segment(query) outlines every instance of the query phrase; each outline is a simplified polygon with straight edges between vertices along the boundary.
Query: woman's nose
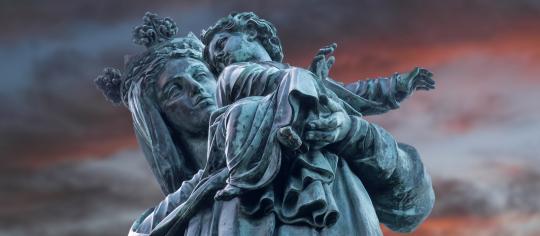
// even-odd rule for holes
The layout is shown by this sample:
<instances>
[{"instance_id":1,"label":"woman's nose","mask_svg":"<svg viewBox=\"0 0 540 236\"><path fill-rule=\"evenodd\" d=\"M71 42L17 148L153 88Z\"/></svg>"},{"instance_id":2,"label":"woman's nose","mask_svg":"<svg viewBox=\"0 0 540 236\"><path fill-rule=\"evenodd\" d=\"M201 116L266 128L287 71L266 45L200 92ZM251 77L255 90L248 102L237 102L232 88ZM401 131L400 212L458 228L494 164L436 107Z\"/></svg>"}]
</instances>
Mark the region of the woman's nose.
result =
<instances>
[{"instance_id":1,"label":"woman's nose","mask_svg":"<svg viewBox=\"0 0 540 236\"><path fill-rule=\"evenodd\" d=\"M197 95L203 93L204 90L201 84L196 81L192 80L190 80L190 88L191 96Z\"/></svg>"}]
</instances>

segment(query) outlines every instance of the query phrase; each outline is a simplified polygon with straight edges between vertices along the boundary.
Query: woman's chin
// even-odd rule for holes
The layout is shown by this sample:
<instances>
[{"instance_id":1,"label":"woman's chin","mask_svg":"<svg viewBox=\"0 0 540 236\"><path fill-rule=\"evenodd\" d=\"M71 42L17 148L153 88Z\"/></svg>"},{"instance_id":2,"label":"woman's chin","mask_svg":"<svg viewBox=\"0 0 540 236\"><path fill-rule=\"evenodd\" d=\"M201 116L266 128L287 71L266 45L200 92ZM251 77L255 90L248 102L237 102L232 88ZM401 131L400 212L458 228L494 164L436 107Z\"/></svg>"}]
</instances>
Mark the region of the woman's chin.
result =
<instances>
[{"instance_id":1,"label":"woman's chin","mask_svg":"<svg viewBox=\"0 0 540 236\"><path fill-rule=\"evenodd\" d=\"M216 105L207 105L209 106L204 106L200 107L197 109L197 113L193 114L198 117L196 118L206 125L208 125L209 120L212 113L213 112L218 109Z\"/></svg>"}]
</instances>

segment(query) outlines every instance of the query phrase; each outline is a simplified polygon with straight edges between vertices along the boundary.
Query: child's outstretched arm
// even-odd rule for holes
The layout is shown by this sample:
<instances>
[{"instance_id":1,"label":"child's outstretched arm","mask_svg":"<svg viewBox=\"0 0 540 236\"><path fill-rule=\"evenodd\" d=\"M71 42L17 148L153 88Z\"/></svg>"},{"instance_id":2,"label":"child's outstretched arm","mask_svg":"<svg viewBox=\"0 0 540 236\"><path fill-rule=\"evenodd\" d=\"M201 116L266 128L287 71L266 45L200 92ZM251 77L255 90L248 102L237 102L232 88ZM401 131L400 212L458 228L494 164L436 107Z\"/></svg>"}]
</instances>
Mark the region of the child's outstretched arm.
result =
<instances>
[{"instance_id":1,"label":"child's outstretched arm","mask_svg":"<svg viewBox=\"0 0 540 236\"><path fill-rule=\"evenodd\" d=\"M354 82L349 84L345 84L344 87L355 94L364 98L381 104L384 109L380 110L376 110L372 113L368 112L363 112L364 115L369 115L380 114L390 110L399 108L400 103L412 94L415 90L430 90L435 88L435 82L432 78L433 74L428 70L417 67L410 72L406 73L396 73L389 77L383 77L374 79L362 80Z\"/></svg>"},{"instance_id":2,"label":"child's outstretched arm","mask_svg":"<svg viewBox=\"0 0 540 236\"><path fill-rule=\"evenodd\" d=\"M328 75L330 68L335 62L334 56L331 56L338 45L334 43L320 49L314 58L310 68L311 71L317 75L340 84L351 92L363 98L380 105L371 109L359 111L364 115L370 115L381 114L391 110L399 108L400 102L411 95L415 90L430 90L435 88L435 82L432 78L433 74L428 70L417 67L410 72L400 74L396 73L391 76L365 80L360 80L349 84L345 84L332 80ZM327 63L320 63L326 59Z\"/></svg>"}]
</instances>

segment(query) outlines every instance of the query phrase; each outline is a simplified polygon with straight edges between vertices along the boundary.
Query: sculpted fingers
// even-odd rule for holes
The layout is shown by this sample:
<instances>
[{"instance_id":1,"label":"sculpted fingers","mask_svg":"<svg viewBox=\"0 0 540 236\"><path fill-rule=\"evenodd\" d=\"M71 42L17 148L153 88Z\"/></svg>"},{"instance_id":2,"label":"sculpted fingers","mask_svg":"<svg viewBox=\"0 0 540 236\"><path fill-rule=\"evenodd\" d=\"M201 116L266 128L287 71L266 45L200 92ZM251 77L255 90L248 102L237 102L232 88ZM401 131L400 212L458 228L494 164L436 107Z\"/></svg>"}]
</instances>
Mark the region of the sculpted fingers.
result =
<instances>
[{"instance_id":1,"label":"sculpted fingers","mask_svg":"<svg viewBox=\"0 0 540 236\"><path fill-rule=\"evenodd\" d=\"M316 73L316 70L321 67L320 66L321 62L323 62L325 58L324 55L319 55L315 56L311 63L310 70L311 71L314 73Z\"/></svg>"},{"instance_id":2,"label":"sculpted fingers","mask_svg":"<svg viewBox=\"0 0 540 236\"><path fill-rule=\"evenodd\" d=\"M310 66L309 70L313 73L319 78L321 78L323 75L324 77L325 63L326 63L324 55L317 55L313 60Z\"/></svg>"},{"instance_id":3,"label":"sculpted fingers","mask_svg":"<svg viewBox=\"0 0 540 236\"><path fill-rule=\"evenodd\" d=\"M293 150L299 149L302 144L302 141L300 137L290 126L285 126L287 127L280 128L277 134L278 141L283 145Z\"/></svg>"},{"instance_id":4,"label":"sculpted fingers","mask_svg":"<svg viewBox=\"0 0 540 236\"><path fill-rule=\"evenodd\" d=\"M308 130L323 130L327 131L334 130L339 126L339 120L335 117L331 116L331 117L319 119L317 120L309 121L307 125Z\"/></svg>"},{"instance_id":5,"label":"sculpted fingers","mask_svg":"<svg viewBox=\"0 0 540 236\"><path fill-rule=\"evenodd\" d=\"M435 88L435 82L431 77L434 75L429 70L418 67L414 70L418 72L416 76L412 78L411 83L411 89L410 93L413 90L430 90Z\"/></svg>"},{"instance_id":6,"label":"sculpted fingers","mask_svg":"<svg viewBox=\"0 0 540 236\"><path fill-rule=\"evenodd\" d=\"M423 90L427 91L432 89L435 87L420 86L416 87L416 90Z\"/></svg>"},{"instance_id":7,"label":"sculpted fingers","mask_svg":"<svg viewBox=\"0 0 540 236\"><path fill-rule=\"evenodd\" d=\"M419 86L428 88L428 90L436 88L435 87L435 85L427 83L426 83Z\"/></svg>"},{"instance_id":8,"label":"sculpted fingers","mask_svg":"<svg viewBox=\"0 0 540 236\"><path fill-rule=\"evenodd\" d=\"M436 82L431 78L433 77L433 73L432 73L426 69L420 69L419 75L418 76L423 80L429 83L433 84Z\"/></svg>"},{"instance_id":9,"label":"sculpted fingers","mask_svg":"<svg viewBox=\"0 0 540 236\"><path fill-rule=\"evenodd\" d=\"M328 47L326 47L319 49L318 54L317 52L317 56L321 55L325 56L332 53L334 49L330 47L326 46Z\"/></svg>"},{"instance_id":10,"label":"sculpted fingers","mask_svg":"<svg viewBox=\"0 0 540 236\"><path fill-rule=\"evenodd\" d=\"M419 67L415 67L410 73L409 75L412 77L415 77L419 75L421 68Z\"/></svg>"},{"instance_id":11,"label":"sculpted fingers","mask_svg":"<svg viewBox=\"0 0 540 236\"><path fill-rule=\"evenodd\" d=\"M326 105L330 111L334 113L337 112L341 112L343 111L342 107L336 100L332 99L327 99Z\"/></svg>"},{"instance_id":12,"label":"sculpted fingers","mask_svg":"<svg viewBox=\"0 0 540 236\"><path fill-rule=\"evenodd\" d=\"M331 67L332 67L335 62L335 58L336 57L332 56L327 60L326 64L327 62L327 70L329 71Z\"/></svg>"},{"instance_id":13,"label":"sculpted fingers","mask_svg":"<svg viewBox=\"0 0 540 236\"><path fill-rule=\"evenodd\" d=\"M435 88L435 82L432 78L428 77L423 77L417 76L419 77L414 83L414 88L417 90L430 90Z\"/></svg>"},{"instance_id":14,"label":"sculpted fingers","mask_svg":"<svg viewBox=\"0 0 540 236\"><path fill-rule=\"evenodd\" d=\"M427 77L431 77L433 76L433 72L432 74L429 70L423 68L419 68L419 75L422 76Z\"/></svg>"},{"instance_id":15,"label":"sculpted fingers","mask_svg":"<svg viewBox=\"0 0 540 236\"><path fill-rule=\"evenodd\" d=\"M330 131L320 131L313 130L309 131L305 131L305 140L308 141L318 143L331 143L335 141L336 139L336 132Z\"/></svg>"},{"instance_id":16,"label":"sculpted fingers","mask_svg":"<svg viewBox=\"0 0 540 236\"><path fill-rule=\"evenodd\" d=\"M429 84L431 85L435 85L435 80L434 80L430 77L424 77L423 80L424 81Z\"/></svg>"},{"instance_id":17,"label":"sculpted fingers","mask_svg":"<svg viewBox=\"0 0 540 236\"><path fill-rule=\"evenodd\" d=\"M330 68L332 67L335 62L335 57L331 56L331 55L335 50L338 44L334 43L320 49L314 58L310 67L310 71L311 71L315 74L321 79L325 79L328 75Z\"/></svg>"},{"instance_id":18,"label":"sculpted fingers","mask_svg":"<svg viewBox=\"0 0 540 236\"><path fill-rule=\"evenodd\" d=\"M333 43L325 47L321 48L317 54L318 55L322 55L327 56L333 53L337 47L337 44L335 43Z\"/></svg>"},{"instance_id":19,"label":"sculpted fingers","mask_svg":"<svg viewBox=\"0 0 540 236\"><path fill-rule=\"evenodd\" d=\"M333 43L328 46L331 47L334 51L337 47L337 43Z\"/></svg>"}]
</instances>

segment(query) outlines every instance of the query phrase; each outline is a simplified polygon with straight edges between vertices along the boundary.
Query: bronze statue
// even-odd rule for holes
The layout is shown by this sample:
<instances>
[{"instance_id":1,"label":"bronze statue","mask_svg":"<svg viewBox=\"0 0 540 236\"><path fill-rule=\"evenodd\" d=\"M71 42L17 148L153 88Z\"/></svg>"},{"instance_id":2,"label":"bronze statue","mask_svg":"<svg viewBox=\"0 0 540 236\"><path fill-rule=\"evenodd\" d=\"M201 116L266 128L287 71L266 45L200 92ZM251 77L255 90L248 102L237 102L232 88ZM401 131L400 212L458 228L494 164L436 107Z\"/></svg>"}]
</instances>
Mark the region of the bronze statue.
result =
<instances>
[{"instance_id":1,"label":"bronze statue","mask_svg":"<svg viewBox=\"0 0 540 236\"><path fill-rule=\"evenodd\" d=\"M124 102L132 112L136 133L158 180L168 195L158 206L144 213L131 227L131 235L381 235L379 222L398 232L410 232L425 219L433 206L434 196L430 180L415 149L410 145L399 143L384 129L363 119L363 115L380 114L399 107L399 103L417 89L429 90L435 87L429 71L416 68L410 73L344 85L327 77L335 58L331 55L336 48L335 44L322 48L316 55L310 68L304 69L282 63L283 54L277 32L273 25L252 13L230 14L202 33L203 48L196 37L172 38L177 28L172 20L147 13L144 25L134 29L135 41L148 47L148 51L129 61L126 76L120 77L110 69L96 81L111 100ZM185 124L186 113L206 123L205 127ZM188 134L208 134L207 139L196 142ZM217 84L209 71L218 77ZM204 147L205 160L200 156Z\"/></svg>"}]
</instances>

